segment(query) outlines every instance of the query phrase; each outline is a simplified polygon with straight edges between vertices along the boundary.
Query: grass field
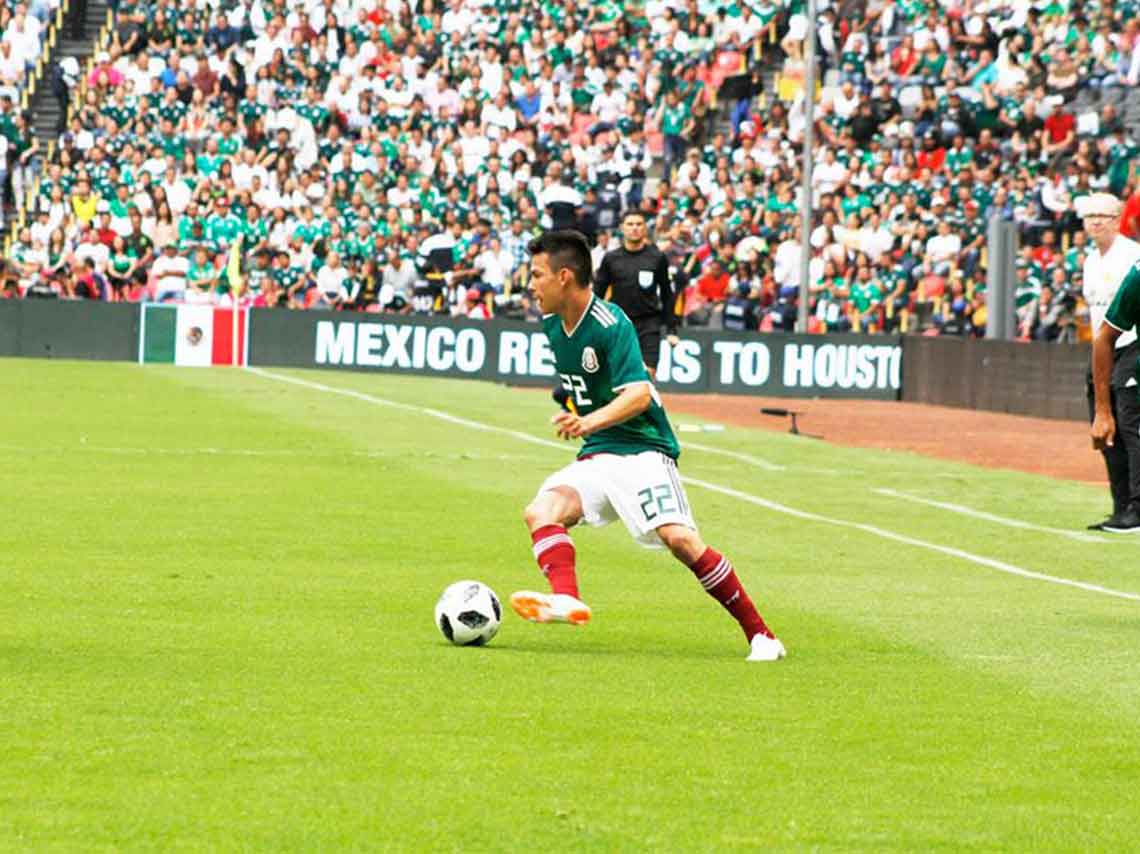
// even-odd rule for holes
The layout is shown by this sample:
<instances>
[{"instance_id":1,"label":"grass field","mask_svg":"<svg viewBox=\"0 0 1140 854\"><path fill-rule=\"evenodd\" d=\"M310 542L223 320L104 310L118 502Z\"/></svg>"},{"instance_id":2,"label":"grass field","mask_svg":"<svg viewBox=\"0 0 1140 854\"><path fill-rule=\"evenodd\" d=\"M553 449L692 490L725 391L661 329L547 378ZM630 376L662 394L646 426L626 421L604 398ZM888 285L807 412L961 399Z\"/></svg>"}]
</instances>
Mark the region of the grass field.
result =
<instances>
[{"instance_id":1,"label":"grass field","mask_svg":"<svg viewBox=\"0 0 1140 854\"><path fill-rule=\"evenodd\" d=\"M520 515L538 483L572 453L501 432L438 419L418 406L549 440L547 396L483 384L353 374L273 371L273 375L361 393L354 397L249 372L6 360L0 364L0 797L0 850L242 849L537 850L1136 850L1140 801L1140 601L1111 594L1140 592L1140 542L1084 542L1056 533L1022 530L874 491L883 488L1072 532L1107 509L1105 489L740 429L699 435L698 443L783 465L782 469L691 448L681 458L691 500L706 539L727 553L790 652L778 665L748 665L739 630L684 569L662 554L637 549L619 526L576 533L583 593L596 615L586 629L527 625L508 614L494 644L482 650L449 647L432 624L432 604L449 581L477 577L501 594L541 584ZM760 505L741 495L911 538L909 542ZM1010 574L1010 568L1053 576L1053 581Z\"/></svg>"}]
</instances>

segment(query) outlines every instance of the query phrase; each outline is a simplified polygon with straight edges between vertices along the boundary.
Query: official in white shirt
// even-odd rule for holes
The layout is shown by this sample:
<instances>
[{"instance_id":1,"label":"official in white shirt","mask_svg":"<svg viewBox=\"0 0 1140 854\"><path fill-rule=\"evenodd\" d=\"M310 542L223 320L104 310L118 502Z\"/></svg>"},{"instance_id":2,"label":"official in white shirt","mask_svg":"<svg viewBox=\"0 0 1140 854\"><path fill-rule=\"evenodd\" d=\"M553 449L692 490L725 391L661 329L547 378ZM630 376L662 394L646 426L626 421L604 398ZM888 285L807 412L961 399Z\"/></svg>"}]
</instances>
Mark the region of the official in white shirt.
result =
<instances>
[{"instance_id":1,"label":"official in white shirt","mask_svg":"<svg viewBox=\"0 0 1140 854\"><path fill-rule=\"evenodd\" d=\"M1113 443L1102 450L1106 462L1113 502L1113 516L1091 528L1117 533L1140 531L1140 527L1127 523L1140 507L1140 394L1135 373L1140 347L1134 330L1120 334L1116 342L1111 380L1111 403L1116 425L1116 435ZM1119 226L1123 205L1119 199L1109 193L1096 193L1076 199L1075 210L1082 219L1091 243L1083 268L1083 296L1089 307L1093 336L1099 331L1115 295L1127 272L1140 261L1140 244L1120 234ZM1090 420L1094 417L1094 393L1090 369L1088 384Z\"/></svg>"}]
</instances>

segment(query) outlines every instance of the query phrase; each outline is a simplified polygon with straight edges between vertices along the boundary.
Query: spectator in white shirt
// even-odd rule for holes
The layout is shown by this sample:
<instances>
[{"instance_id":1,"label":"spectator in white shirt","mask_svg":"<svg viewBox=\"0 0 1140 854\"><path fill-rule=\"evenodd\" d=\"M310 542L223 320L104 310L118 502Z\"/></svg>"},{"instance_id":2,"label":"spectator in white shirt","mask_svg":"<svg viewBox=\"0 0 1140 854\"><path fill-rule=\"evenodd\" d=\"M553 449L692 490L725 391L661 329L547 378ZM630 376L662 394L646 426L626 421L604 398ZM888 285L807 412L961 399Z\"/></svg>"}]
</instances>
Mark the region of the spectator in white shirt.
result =
<instances>
[{"instance_id":1,"label":"spectator in white shirt","mask_svg":"<svg viewBox=\"0 0 1140 854\"><path fill-rule=\"evenodd\" d=\"M33 27L27 16L17 13L12 19L3 36L3 40L11 43L13 54L22 59L27 69L33 68L39 56L41 47L38 29Z\"/></svg>"},{"instance_id":2,"label":"spectator in white shirt","mask_svg":"<svg viewBox=\"0 0 1140 854\"><path fill-rule=\"evenodd\" d=\"M857 110L862 97L851 81L847 80L841 86L839 91L834 95L833 102L834 112L841 118L848 120L854 115Z\"/></svg>"},{"instance_id":3,"label":"spectator in white shirt","mask_svg":"<svg viewBox=\"0 0 1140 854\"><path fill-rule=\"evenodd\" d=\"M846 168L836 160L835 152L828 147L824 152L822 163L815 166L812 173L812 182L818 194L825 193L834 193L837 187L847 181L848 173Z\"/></svg>"},{"instance_id":4,"label":"spectator in white shirt","mask_svg":"<svg viewBox=\"0 0 1140 854\"><path fill-rule=\"evenodd\" d=\"M626 97L624 93L617 90L612 80L606 79L603 84L602 91L595 95L591 104L591 113L597 117L599 124L606 125L608 129L612 129L625 111Z\"/></svg>"},{"instance_id":5,"label":"spectator in white shirt","mask_svg":"<svg viewBox=\"0 0 1140 854\"><path fill-rule=\"evenodd\" d=\"M408 205L415 196L415 191L408 186L408 178L406 173L402 173L398 175L395 186L389 189L386 194L387 204L401 209Z\"/></svg>"},{"instance_id":6,"label":"spectator in white shirt","mask_svg":"<svg viewBox=\"0 0 1140 854\"><path fill-rule=\"evenodd\" d=\"M490 287L497 293L502 293L510 275L513 262L512 254L505 250L497 237L492 237L481 253L476 257L474 267L479 271L482 282Z\"/></svg>"},{"instance_id":7,"label":"spectator in white shirt","mask_svg":"<svg viewBox=\"0 0 1140 854\"><path fill-rule=\"evenodd\" d=\"M676 187L680 190L686 189L690 186L695 186L703 193L710 194L715 185L713 172L706 163L701 160L700 153L697 149L690 149L684 162L678 167L675 180Z\"/></svg>"},{"instance_id":8,"label":"spectator in white shirt","mask_svg":"<svg viewBox=\"0 0 1140 854\"><path fill-rule=\"evenodd\" d=\"M494 99L485 104L481 112L481 119L485 133L492 138L502 138L513 133L517 127L517 117L515 109L509 102L506 89L501 89Z\"/></svg>"},{"instance_id":9,"label":"spectator in white shirt","mask_svg":"<svg viewBox=\"0 0 1140 854\"><path fill-rule=\"evenodd\" d=\"M924 267L927 272L942 276L948 275L961 250L961 238L951 230L951 223L943 218L938 225L938 233L927 241Z\"/></svg>"},{"instance_id":10,"label":"spectator in white shirt","mask_svg":"<svg viewBox=\"0 0 1140 854\"><path fill-rule=\"evenodd\" d=\"M782 288L798 288L800 281L801 247L798 238L800 228L798 217L794 219L791 234L779 244L774 259L774 266L773 275L777 284Z\"/></svg>"},{"instance_id":11,"label":"spectator in white shirt","mask_svg":"<svg viewBox=\"0 0 1140 854\"><path fill-rule=\"evenodd\" d=\"M163 252L155 261L152 267L152 274L156 283L156 301L162 302L168 299L180 300L184 297L189 269L189 260L179 255L177 243L171 242L163 248Z\"/></svg>"},{"instance_id":12,"label":"spectator in white shirt","mask_svg":"<svg viewBox=\"0 0 1140 854\"><path fill-rule=\"evenodd\" d=\"M449 118L457 114L462 109L462 100L456 90L450 88L445 77L441 76L437 80L436 86L424 96L425 105L434 116L442 118Z\"/></svg>"},{"instance_id":13,"label":"spectator in white shirt","mask_svg":"<svg viewBox=\"0 0 1140 854\"><path fill-rule=\"evenodd\" d=\"M176 175L174 168L168 167L165 173L165 179L161 185L172 212L177 216L181 216L191 202L192 192L186 182Z\"/></svg>"},{"instance_id":14,"label":"spectator in white shirt","mask_svg":"<svg viewBox=\"0 0 1140 854\"><path fill-rule=\"evenodd\" d=\"M23 58L15 52L11 41L5 40L0 42L0 87L16 101L18 90L22 84L26 74L25 64Z\"/></svg>"},{"instance_id":15,"label":"spectator in white shirt","mask_svg":"<svg viewBox=\"0 0 1140 854\"><path fill-rule=\"evenodd\" d=\"M343 287L349 276L347 269L341 264L339 255L335 252L330 252L317 275L317 282L318 298L312 308L335 308L340 306L344 300L345 293Z\"/></svg>"}]
</instances>

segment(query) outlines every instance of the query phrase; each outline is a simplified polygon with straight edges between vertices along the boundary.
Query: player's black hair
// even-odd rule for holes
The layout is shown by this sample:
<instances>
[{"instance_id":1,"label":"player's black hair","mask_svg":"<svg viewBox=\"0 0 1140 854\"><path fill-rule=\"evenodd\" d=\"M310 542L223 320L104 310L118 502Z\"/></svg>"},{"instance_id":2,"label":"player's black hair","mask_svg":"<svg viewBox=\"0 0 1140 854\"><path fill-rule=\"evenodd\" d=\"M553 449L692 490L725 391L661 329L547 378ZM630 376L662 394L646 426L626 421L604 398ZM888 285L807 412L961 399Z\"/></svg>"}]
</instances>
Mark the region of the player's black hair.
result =
<instances>
[{"instance_id":1,"label":"player's black hair","mask_svg":"<svg viewBox=\"0 0 1140 854\"><path fill-rule=\"evenodd\" d=\"M590 287L592 280L592 261L588 242L585 236L576 229L546 231L529 242L527 249L530 255L547 254L552 271L556 272L567 267L574 273L577 283L582 287Z\"/></svg>"},{"instance_id":2,"label":"player's black hair","mask_svg":"<svg viewBox=\"0 0 1140 854\"><path fill-rule=\"evenodd\" d=\"M620 220L622 224L629 218L633 216L641 217L648 225L649 219L648 215L644 211L637 207L633 207L625 209L622 214Z\"/></svg>"}]
</instances>

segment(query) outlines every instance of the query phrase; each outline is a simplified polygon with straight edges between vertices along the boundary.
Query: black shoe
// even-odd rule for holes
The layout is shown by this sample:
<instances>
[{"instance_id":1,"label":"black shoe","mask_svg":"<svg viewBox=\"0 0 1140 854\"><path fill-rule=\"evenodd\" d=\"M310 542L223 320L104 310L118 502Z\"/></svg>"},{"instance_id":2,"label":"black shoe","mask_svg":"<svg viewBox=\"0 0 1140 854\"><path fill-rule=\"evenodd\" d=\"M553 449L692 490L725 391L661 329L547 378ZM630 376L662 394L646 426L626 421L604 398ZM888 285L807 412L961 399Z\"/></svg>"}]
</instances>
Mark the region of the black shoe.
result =
<instances>
[{"instance_id":1,"label":"black shoe","mask_svg":"<svg viewBox=\"0 0 1140 854\"><path fill-rule=\"evenodd\" d=\"M1101 522L1088 525L1085 530L1092 531L1103 531L1104 525L1112 521L1116 517L1110 517Z\"/></svg>"},{"instance_id":2,"label":"black shoe","mask_svg":"<svg viewBox=\"0 0 1140 854\"><path fill-rule=\"evenodd\" d=\"M1140 510L1134 504L1121 513L1114 516L1102 524L1102 531L1120 534L1140 534Z\"/></svg>"}]
</instances>

